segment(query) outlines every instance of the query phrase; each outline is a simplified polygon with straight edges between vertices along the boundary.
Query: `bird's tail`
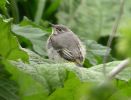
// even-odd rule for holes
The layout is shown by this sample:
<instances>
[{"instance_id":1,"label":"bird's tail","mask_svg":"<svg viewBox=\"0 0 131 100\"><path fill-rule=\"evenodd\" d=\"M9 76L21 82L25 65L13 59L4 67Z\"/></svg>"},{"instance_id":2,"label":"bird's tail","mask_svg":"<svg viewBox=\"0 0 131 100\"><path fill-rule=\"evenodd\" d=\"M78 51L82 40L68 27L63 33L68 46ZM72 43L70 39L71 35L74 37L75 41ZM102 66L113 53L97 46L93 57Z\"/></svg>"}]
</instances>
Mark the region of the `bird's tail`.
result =
<instances>
[{"instance_id":1,"label":"bird's tail","mask_svg":"<svg viewBox=\"0 0 131 100\"><path fill-rule=\"evenodd\" d=\"M77 66L82 67L83 67L83 64L79 61L81 60L76 60L75 62Z\"/></svg>"}]
</instances>

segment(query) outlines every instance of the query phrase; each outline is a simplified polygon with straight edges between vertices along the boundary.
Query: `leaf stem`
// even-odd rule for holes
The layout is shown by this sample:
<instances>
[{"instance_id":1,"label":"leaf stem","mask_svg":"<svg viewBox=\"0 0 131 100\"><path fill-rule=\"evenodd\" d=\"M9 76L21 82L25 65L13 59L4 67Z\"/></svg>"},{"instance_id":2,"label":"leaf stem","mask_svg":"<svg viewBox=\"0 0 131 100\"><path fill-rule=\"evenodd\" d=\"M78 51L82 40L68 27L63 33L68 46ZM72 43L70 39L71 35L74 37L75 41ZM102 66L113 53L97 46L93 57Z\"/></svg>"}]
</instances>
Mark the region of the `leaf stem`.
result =
<instances>
[{"instance_id":1,"label":"leaf stem","mask_svg":"<svg viewBox=\"0 0 131 100\"><path fill-rule=\"evenodd\" d=\"M108 59L108 57L110 53L110 49L109 48L111 47L112 41L117 31L118 27L119 24L124 10L124 6L125 0L121 0L120 4L120 8L118 16L116 19L116 21L113 26L112 29L112 31L108 40L107 45L108 48L107 48L103 61L103 73L105 77L106 75L106 63Z\"/></svg>"}]
</instances>

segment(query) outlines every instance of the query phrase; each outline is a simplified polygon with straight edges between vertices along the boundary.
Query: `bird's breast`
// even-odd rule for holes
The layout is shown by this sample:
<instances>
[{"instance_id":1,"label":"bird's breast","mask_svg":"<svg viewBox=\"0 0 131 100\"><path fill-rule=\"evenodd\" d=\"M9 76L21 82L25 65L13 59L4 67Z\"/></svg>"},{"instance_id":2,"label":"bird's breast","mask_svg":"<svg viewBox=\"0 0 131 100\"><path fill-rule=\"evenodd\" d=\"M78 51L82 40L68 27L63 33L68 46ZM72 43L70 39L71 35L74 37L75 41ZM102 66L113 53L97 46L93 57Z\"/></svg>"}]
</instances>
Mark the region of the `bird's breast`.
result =
<instances>
[{"instance_id":1,"label":"bird's breast","mask_svg":"<svg viewBox=\"0 0 131 100\"><path fill-rule=\"evenodd\" d=\"M72 54L76 59L78 55L79 57L80 51L81 53L79 46L80 48L80 44L77 37L74 36L76 35L69 33L64 33L66 34L61 34L54 36L53 35L52 41L54 49L58 50L65 49L69 49L67 50L71 51Z\"/></svg>"}]
</instances>

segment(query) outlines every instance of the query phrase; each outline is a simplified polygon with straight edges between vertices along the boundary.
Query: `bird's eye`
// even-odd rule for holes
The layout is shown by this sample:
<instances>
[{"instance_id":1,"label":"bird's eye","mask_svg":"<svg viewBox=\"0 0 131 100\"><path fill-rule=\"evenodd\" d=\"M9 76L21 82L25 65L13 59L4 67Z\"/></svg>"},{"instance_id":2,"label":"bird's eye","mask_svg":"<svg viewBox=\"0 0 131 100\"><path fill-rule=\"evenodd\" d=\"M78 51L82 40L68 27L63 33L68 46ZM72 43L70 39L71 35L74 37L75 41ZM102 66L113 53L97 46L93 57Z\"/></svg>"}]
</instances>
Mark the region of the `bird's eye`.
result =
<instances>
[{"instance_id":1,"label":"bird's eye","mask_svg":"<svg viewBox=\"0 0 131 100\"><path fill-rule=\"evenodd\" d=\"M61 28L57 28L57 31L58 29L61 33L62 29Z\"/></svg>"}]
</instances>

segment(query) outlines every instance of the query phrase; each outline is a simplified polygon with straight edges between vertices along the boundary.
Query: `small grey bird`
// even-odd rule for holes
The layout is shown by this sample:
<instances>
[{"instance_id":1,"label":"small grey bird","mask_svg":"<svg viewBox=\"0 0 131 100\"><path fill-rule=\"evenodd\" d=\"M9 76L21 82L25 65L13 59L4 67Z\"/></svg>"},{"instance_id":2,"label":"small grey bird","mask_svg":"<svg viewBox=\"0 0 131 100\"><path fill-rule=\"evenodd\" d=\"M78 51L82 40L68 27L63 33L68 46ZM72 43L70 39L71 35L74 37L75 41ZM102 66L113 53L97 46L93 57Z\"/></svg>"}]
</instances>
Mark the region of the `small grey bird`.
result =
<instances>
[{"instance_id":1,"label":"small grey bird","mask_svg":"<svg viewBox=\"0 0 131 100\"><path fill-rule=\"evenodd\" d=\"M82 65L85 58L85 48L84 46L78 37L67 27L63 25L58 25L50 24L52 25L52 29L53 29L52 33L49 37L47 41L47 50L49 58L56 61L60 61L62 59L69 61L74 62L79 66L83 66Z\"/></svg>"}]
</instances>

